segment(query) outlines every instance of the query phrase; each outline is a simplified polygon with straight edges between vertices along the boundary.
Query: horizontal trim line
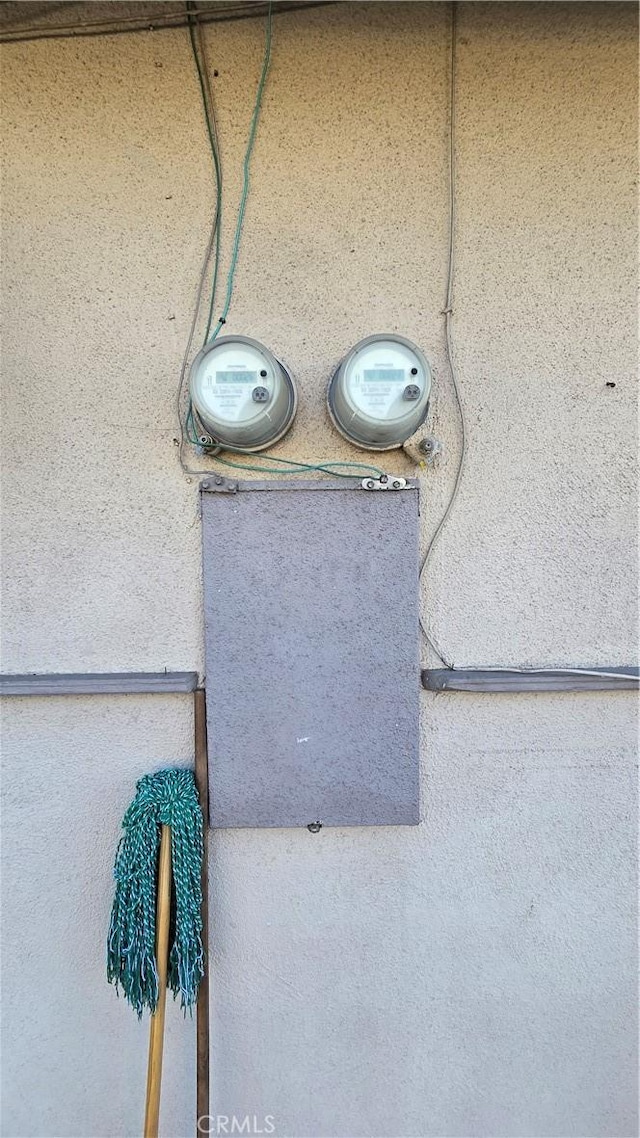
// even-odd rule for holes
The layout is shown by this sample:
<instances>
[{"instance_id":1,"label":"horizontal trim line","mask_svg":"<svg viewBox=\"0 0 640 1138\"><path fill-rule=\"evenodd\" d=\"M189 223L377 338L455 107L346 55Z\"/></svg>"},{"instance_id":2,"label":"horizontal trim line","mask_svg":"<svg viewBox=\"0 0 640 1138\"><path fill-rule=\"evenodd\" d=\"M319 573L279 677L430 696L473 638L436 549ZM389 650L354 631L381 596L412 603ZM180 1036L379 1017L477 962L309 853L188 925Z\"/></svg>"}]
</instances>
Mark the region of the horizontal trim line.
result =
<instances>
[{"instance_id":1,"label":"horizontal trim line","mask_svg":"<svg viewBox=\"0 0 640 1138\"><path fill-rule=\"evenodd\" d=\"M29 674L0 674L0 695L11 696L39 696L105 694L186 693L194 691L198 685L198 672L121 672L111 673Z\"/></svg>"},{"instance_id":2,"label":"horizontal trim line","mask_svg":"<svg viewBox=\"0 0 640 1138\"><path fill-rule=\"evenodd\" d=\"M501 692L610 690L638 690L640 686L640 670L636 667L607 667L578 671L548 670L526 671L490 669L424 669L421 674L423 688L434 691ZM43 696L56 695L190 693L198 688L198 672L187 672L131 673L0 674L0 696Z\"/></svg>"},{"instance_id":3,"label":"horizontal trim line","mask_svg":"<svg viewBox=\"0 0 640 1138\"><path fill-rule=\"evenodd\" d=\"M488 669L422 669L422 684L425 689L433 691L486 692L569 691L636 690L640 687L640 669L636 667L594 667L583 672L579 670L545 669L528 671Z\"/></svg>"}]
</instances>

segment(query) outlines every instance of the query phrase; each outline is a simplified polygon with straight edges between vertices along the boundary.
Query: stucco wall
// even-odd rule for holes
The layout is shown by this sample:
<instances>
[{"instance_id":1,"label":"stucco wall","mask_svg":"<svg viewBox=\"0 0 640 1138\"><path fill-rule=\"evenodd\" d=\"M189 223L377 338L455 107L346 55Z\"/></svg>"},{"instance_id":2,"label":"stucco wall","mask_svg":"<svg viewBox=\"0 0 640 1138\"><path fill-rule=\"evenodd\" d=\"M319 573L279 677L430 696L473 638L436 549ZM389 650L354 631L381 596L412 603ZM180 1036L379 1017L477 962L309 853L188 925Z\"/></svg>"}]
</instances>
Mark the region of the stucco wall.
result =
<instances>
[{"instance_id":1,"label":"stucco wall","mask_svg":"<svg viewBox=\"0 0 640 1138\"><path fill-rule=\"evenodd\" d=\"M423 824L415 830L219 832L212 837L213 1112L275 1116L278 1136L625 1136L635 1134L634 701L630 695L436 697L423 693ZM176 461L174 397L212 205L211 171L193 65L185 30L7 46L3 49L4 171L3 671L202 669L200 542L196 480L187 482ZM455 346L469 426L469 459L460 497L431 567L423 604L438 638L458 666L630 664L635 657L635 476L636 16L633 4L462 4L459 17ZM344 350L369 331L395 329L418 341L435 365L433 431L446 444L443 464L423 477L424 541L442 513L455 473L459 429L444 353L442 320L447 240L448 5L379 3L334 6L278 16L229 331L250 333L282 356L300 383L300 413L279 454L291 457L360 458L331 430L324 413L325 382ZM147 1033L103 981L103 945L119 821L140 773L191 755L191 711L183 696L8 701L4 711L4 1134L12 1136L132 1135L140 1131ZM225 259L238 196L241 161L263 44L262 22L248 20L207 29L225 172ZM166 1136L192 1133L193 1027L171 1014L162 1122Z\"/></svg>"}]
</instances>

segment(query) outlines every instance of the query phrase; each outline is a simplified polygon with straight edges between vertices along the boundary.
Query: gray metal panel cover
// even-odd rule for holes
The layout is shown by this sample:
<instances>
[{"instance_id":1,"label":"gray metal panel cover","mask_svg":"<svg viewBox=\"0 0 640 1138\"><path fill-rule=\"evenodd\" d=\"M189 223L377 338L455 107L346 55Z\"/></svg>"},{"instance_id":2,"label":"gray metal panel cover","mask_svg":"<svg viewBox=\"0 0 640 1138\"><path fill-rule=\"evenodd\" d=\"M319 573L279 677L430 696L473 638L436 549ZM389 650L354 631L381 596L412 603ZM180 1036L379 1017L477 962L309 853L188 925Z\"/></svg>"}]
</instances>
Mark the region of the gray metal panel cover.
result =
<instances>
[{"instance_id":1,"label":"gray metal panel cover","mask_svg":"<svg viewBox=\"0 0 640 1138\"><path fill-rule=\"evenodd\" d=\"M211 825L218 827L300 826L319 821L324 825L418 824L419 816L418 722L420 681L418 629L418 489L391 492L313 483L313 489L297 483L241 484L237 493L202 493L203 525L207 705Z\"/></svg>"}]
</instances>

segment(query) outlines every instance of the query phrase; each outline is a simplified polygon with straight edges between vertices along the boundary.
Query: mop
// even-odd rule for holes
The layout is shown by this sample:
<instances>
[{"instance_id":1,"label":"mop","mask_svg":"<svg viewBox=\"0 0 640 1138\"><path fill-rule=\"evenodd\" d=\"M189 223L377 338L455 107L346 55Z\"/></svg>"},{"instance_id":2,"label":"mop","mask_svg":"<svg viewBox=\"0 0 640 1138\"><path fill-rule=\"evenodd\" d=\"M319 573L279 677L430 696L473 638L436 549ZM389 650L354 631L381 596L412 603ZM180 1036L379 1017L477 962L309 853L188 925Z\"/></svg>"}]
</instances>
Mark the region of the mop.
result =
<instances>
[{"instance_id":1,"label":"mop","mask_svg":"<svg viewBox=\"0 0 640 1138\"><path fill-rule=\"evenodd\" d=\"M204 956L202 940L202 894L203 824L193 771L171 769L144 776L137 784L135 797L125 813L122 826L124 832L117 849L114 872L116 886L107 944L107 977L125 997L141 1019L145 1008L151 1013L144 1138L157 1138L158 1132L166 992L168 986L185 1011L193 1009L204 972Z\"/></svg>"}]
</instances>

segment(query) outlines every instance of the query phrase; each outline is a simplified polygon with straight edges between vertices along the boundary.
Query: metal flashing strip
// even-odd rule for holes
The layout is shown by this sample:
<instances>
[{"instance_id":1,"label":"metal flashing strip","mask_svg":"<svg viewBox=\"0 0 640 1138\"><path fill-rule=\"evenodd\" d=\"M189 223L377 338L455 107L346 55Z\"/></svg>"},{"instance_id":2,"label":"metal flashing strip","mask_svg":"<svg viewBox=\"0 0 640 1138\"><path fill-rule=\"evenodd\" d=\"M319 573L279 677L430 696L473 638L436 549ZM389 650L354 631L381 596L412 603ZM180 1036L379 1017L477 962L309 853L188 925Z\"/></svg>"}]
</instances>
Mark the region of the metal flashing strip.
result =
<instances>
[{"instance_id":1,"label":"metal flashing strip","mask_svg":"<svg viewBox=\"0 0 640 1138\"><path fill-rule=\"evenodd\" d=\"M11 696L49 696L70 695L191 693L198 687L198 672L159 672L40 674L0 674L0 695Z\"/></svg>"},{"instance_id":2,"label":"metal flashing strip","mask_svg":"<svg viewBox=\"0 0 640 1138\"><path fill-rule=\"evenodd\" d=\"M490 692L640 690L640 667L608 667L585 670L550 670L526 671L490 669L422 669L422 687L431 691ZM198 672L165 672L159 673L81 673L59 674L0 674L0 696L42 696L98 694L135 694L190 693L198 688Z\"/></svg>"},{"instance_id":3,"label":"metal flashing strip","mask_svg":"<svg viewBox=\"0 0 640 1138\"><path fill-rule=\"evenodd\" d=\"M422 683L424 688L433 691L483 692L590 691L619 690L638 690L640 686L640 669L636 667L595 668L583 670L557 669L528 671L489 669L422 669Z\"/></svg>"}]
</instances>

